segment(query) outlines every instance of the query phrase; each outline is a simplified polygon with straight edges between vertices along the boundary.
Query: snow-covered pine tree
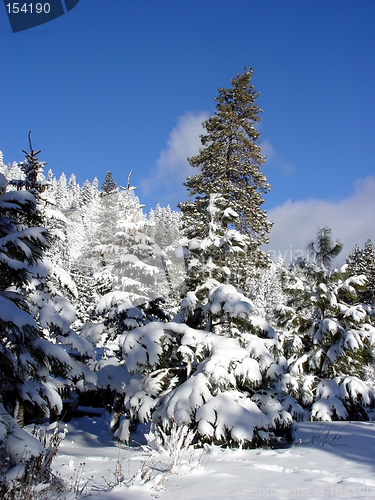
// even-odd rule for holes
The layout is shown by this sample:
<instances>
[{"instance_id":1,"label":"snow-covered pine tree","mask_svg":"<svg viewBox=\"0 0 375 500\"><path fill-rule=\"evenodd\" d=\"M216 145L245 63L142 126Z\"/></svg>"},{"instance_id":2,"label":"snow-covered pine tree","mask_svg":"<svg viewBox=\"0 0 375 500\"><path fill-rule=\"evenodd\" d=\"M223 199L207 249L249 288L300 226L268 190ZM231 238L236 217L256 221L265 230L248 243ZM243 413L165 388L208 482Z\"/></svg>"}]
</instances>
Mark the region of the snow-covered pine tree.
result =
<instances>
[{"instance_id":1,"label":"snow-covered pine tree","mask_svg":"<svg viewBox=\"0 0 375 500\"><path fill-rule=\"evenodd\" d=\"M28 136L30 149L29 153L23 150L26 156L24 162L20 162L19 166L24 174L24 179L13 179L9 182L16 186L18 190L25 189L35 195L37 193L43 192L47 184L43 174L45 162L40 162L37 155L41 152L40 150L36 151L33 150L31 140L31 131L29 131Z\"/></svg>"},{"instance_id":2,"label":"snow-covered pine tree","mask_svg":"<svg viewBox=\"0 0 375 500\"><path fill-rule=\"evenodd\" d=\"M44 256L45 265L48 269L49 279L55 283L52 286L56 293L56 287L62 292L72 296L76 295L76 288L69 274L70 261L69 248L67 238L67 223L66 218L57 206L54 190L50 181L46 180L43 172L46 162L40 162L37 155L41 152L32 150L31 138L29 133L29 138L30 152L25 152L26 156L25 161L19 164L24 174L24 180L11 180L10 183L17 186L18 190L24 189L31 192L34 196L36 200L38 213L42 224L48 230L51 240L49 248L45 251Z\"/></svg>"},{"instance_id":3,"label":"snow-covered pine tree","mask_svg":"<svg viewBox=\"0 0 375 500\"><path fill-rule=\"evenodd\" d=\"M360 292L361 301L368 305L375 306L375 248L370 238L365 242L364 249L360 249L358 245L355 246L351 254L346 259L347 266L344 272L350 275L363 275L367 278L365 289Z\"/></svg>"},{"instance_id":4,"label":"snow-covered pine tree","mask_svg":"<svg viewBox=\"0 0 375 500\"><path fill-rule=\"evenodd\" d=\"M30 153L26 153L26 159L30 157L33 161L34 169L29 168L25 175L25 180L18 182L18 188L27 190L27 186L32 186L29 176L33 177L36 170L38 182L32 189L36 203L36 214L39 223L45 227L49 238L49 246L45 250L42 257L29 268L29 278L23 289L30 313L43 333L46 350L60 352L65 361L61 368L55 361L50 367L50 372L55 376L61 376L65 374L70 381L86 377L91 380L95 380L95 376L91 377L90 372L84 365L76 361L76 356L89 357L95 357L94 347L85 339L81 339L70 326L75 318L75 311L68 299L77 296L76 286L69 273L69 252L67 242L67 231L66 218L56 206L53 194L49 189L49 184L44 180L43 169L45 162L39 162L35 152L31 149ZM23 163L28 165L30 160ZM31 143L29 135L30 148Z\"/></svg>"},{"instance_id":5,"label":"snow-covered pine tree","mask_svg":"<svg viewBox=\"0 0 375 500\"><path fill-rule=\"evenodd\" d=\"M155 210L150 209L147 225L147 234L154 239L155 242L164 250L170 248L177 248L180 236L181 213L177 211L173 211L169 205L166 207L161 207L158 203Z\"/></svg>"},{"instance_id":6,"label":"snow-covered pine tree","mask_svg":"<svg viewBox=\"0 0 375 500\"><path fill-rule=\"evenodd\" d=\"M127 292L130 302L134 304L144 303L163 296L167 291L165 275L162 271L161 248L145 233L145 220L140 203L131 190L127 189L122 192L121 201L123 205L121 212L121 217L118 221L115 233L115 240L112 250L116 256L114 265L112 269L113 281L113 289ZM162 280L157 281L158 274L162 274Z\"/></svg>"},{"instance_id":7,"label":"snow-covered pine tree","mask_svg":"<svg viewBox=\"0 0 375 500\"><path fill-rule=\"evenodd\" d=\"M101 296L105 293L111 291L111 281L109 276L104 276L106 245L112 243L115 226L119 211L118 194L117 188L106 196L101 196L98 187L99 181L95 178L91 185L87 179L83 185L75 204L75 208L68 208L68 192L66 186L66 179L64 175L64 188L60 192L62 199L65 199L63 212L66 218L67 242L69 249L69 259L70 271L78 290L78 297L72 299L77 315L75 326L77 328L81 327L83 323L92 321L96 319L95 308Z\"/></svg>"},{"instance_id":8,"label":"snow-covered pine tree","mask_svg":"<svg viewBox=\"0 0 375 500\"><path fill-rule=\"evenodd\" d=\"M126 310L131 307L149 303L161 298L168 289L167 282L162 267L162 259L164 255L158 246L145 232L145 217L138 199L134 194L135 187L129 187L120 191L116 188L117 207L115 212L117 220L113 220L113 231L110 240L108 235L103 235L103 229L99 224L97 237L100 244L93 247L91 252L88 256L93 263L97 260L94 276L99 282L107 283L108 288L101 296L96 309L99 318L106 322L105 335L106 339L117 337L123 330L122 321L126 316ZM99 198L105 202L110 193ZM102 205L101 217L105 217L105 211Z\"/></svg>"},{"instance_id":9,"label":"snow-covered pine tree","mask_svg":"<svg viewBox=\"0 0 375 500\"><path fill-rule=\"evenodd\" d=\"M104 245L106 244L111 245L115 239L114 235L116 228L118 219L120 218L120 189L114 182L111 174L109 178L110 171L108 173L105 180L102 184L102 188L100 193L101 203L101 207L98 224L98 233L96 237L99 244ZM106 257L106 250L104 246L102 254L103 258L103 264L106 265L107 258Z\"/></svg>"},{"instance_id":10,"label":"snow-covered pine tree","mask_svg":"<svg viewBox=\"0 0 375 500\"><path fill-rule=\"evenodd\" d=\"M235 211L227 207L222 197L216 193L201 200L201 209L206 216L203 238L187 241L189 274L194 281L189 287L197 292L200 302L195 293L189 292L182 302L180 312L172 322L154 322L133 328L126 327L120 340L124 364L128 373L120 399L125 417L121 420L117 436L129 439L129 430L138 420L145 422L152 419L151 433L158 440L165 440L176 424L193 435L196 443L208 442L254 446L267 442L275 442L288 434L293 417L299 418L304 412L294 399L275 388L286 366L276 334L266 321L252 313L252 303L232 286L220 284L227 281L231 271L225 267L227 256L235 252L245 254L247 237L228 227L237 216Z\"/></svg>"},{"instance_id":11,"label":"snow-covered pine tree","mask_svg":"<svg viewBox=\"0 0 375 500\"><path fill-rule=\"evenodd\" d=\"M0 173L2 173L8 181L13 180L22 180L26 177L20 166L17 162L13 162L12 166L11 164L5 165L3 162L3 154L4 153L0 152ZM13 186L8 184L7 190L16 189L16 186Z\"/></svg>"},{"instance_id":12,"label":"snow-covered pine tree","mask_svg":"<svg viewBox=\"0 0 375 500\"><path fill-rule=\"evenodd\" d=\"M275 332L266 322L253 314L251 301L238 292L230 285L221 285L212 289L205 304L198 304L195 296L190 292L181 305L181 313L171 322L153 322L124 333L120 341L123 357L129 376L123 387L123 405L126 416L121 425L125 438L131 423L151 421L151 434L158 439L164 440L175 426L183 428L193 436L195 442L201 445L206 442L228 445L255 446L287 437L293 417L303 414L303 410L292 398L274 389L285 368L285 364ZM189 327L187 323L195 324L195 328ZM199 321L191 319L199 317Z\"/></svg>"},{"instance_id":13,"label":"snow-covered pine tree","mask_svg":"<svg viewBox=\"0 0 375 500\"><path fill-rule=\"evenodd\" d=\"M101 286L100 279L95 279L95 273L99 271L102 266L102 256L100 250L95 251L96 246L101 244L97 236L101 231L101 227L102 199L99 191L96 177L91 185L88 180L83 184L79 201L79 209L72 213L68 217L68 240L72 258L71 271L78 289L78 299L73 301L77 314L77 320L75 324L78 327L87 322L93 321L96 317L95 312L95 308L103 292ZM110 291L110 284L108 279L108 285L105 291Z\"/></svg>"},{"instance_id":14,"label":"snow-covered pine tree","mask_svg":"<svg viewBox=\"0 0 375 500\"><path fill-rule=\"evenodd\" d=\"M199 213L200 227L192 226L185 231L186 237L182 241L187 250L187 267L186 290L195 292L199 299L206 298L208 290L221 284L230 282L231 269L227 266L231 256L245 256L250 239L247 235L241 234L237 229L231 229L235 224L239 216L234 210L227 206L225 198L219 194L210 194L209 196L200 198L195 209Z\"/></svg>"},{"instance_id":15,"label":"snow-covered pine tree","mask_svg":"<svg viewBox=\"0 0 375 500\"><path fill-rule=\"evenodd\" d=\"M285 264L280 256L276 262L272 262L268 268L254 268L245 281L246 294L251 300L254 306L254 311L260 316L265 319L273 326L276 324L275 309L277 305L285 302L286 298L282 289L281 276L285 269Z\"/></svg>"},{"instance_id":16,"label":"snow-covered pine tree","mask_svg":"<svg viewBox=\"0 0 375 500\"><path fill-rule=\"evenodd\" d=\"M75 174L71 174L71 175L68 182L68 191L69 207L70 209L74 209L79 207L80 197L80 187L77 183Z\"/></svg>"},{"instance_id":17,"label":"snow-covered pine tree","mask_svg":"<svg viewBox=\"0 0 375 500\"><path fill-rule=\"evenodd\" d=\"M99 197L93 197L93 204L89 205L82 213L85 229L89 229L86 240L86 244L79 258L80 264L90 271L97 281L97 287L101 296L109 292L122 292L128 296L128 300L133 304L140 304L164 295L167 288L166 280L162 268L162 259L163 254L158 246L146 233L146 218L138 198L134 195L135 187L129 185L125 188L115 186L112 175L108 181L108 173L104 188ZM89 213L95 204L95 213ZM156 279L159 274L163 276L161 280ZM91 221L91 230L88 226Z\"/></svg>"},{"instance_id":18,"label":"snow-covered pine tree","mask_svg":"<svg viewBox=\"0 0 375 500\"><path fill-rule=\"evenodd\" d=\"M80 193L79 206L88 206L92 202L94 195L94 191L92 186L88 180L86 179L82 186Z\"/></svg>"},{"instance_id":19,"label":"snow-covered pine tree","mask_svg":"<svg viewBox=\"0 0 375 500\"><path fill-rule=\"evenodd\" d=\"M260 208L264 201L261 195L271 188L261 170L264 161L259 140L259 133L255 127L262 111L256 103L258 94L251 83L254 70L245 68L245 72L232 79L230 89L219 88L219 94L216 98L216 113L203 123L207 134L201 136L202 148L198 155L189 159L190 166L200 168L200 173L188 178L185 184L192 200L180 203L179 206L183 213L183 226L187 229L193 227L198 232L204 230L205 226L202 220L201 199L213 193L220 193L228 206L238 214L233 227L249 238L247 261L257 265L267 265L269 260L263 251L259 248L261 244L267 242L272 223L267 218L267 213ZM232 264L233 271L236 263L238 268L236 275L232 274L232 280L244 275L241 265L242 260Z\"/></svg>"},{"instance_id":20,"label":"snow-covered pine tree","mask_svg":"<svg viewBox=\"0 0 375 500\"><path fill-rule=\"evenodd\" d=\"M99 388L103 390L107 400L111 395L117 401L125 385L109 382L107 376L108 370L113 370L117 373L116 378L127 377L123 361L117 359L118 341L123 332L155 320L160 321L168 319L168 315L164 311L159 297L163 289L155 279L158 274L162 274L161 264L158 260L161 252L159 248L145 232L145 219L139 199L134 195L135 188L128 184L127 188L113 188L113 190L98 197L99 207L96 229L93 235L94 240L88 240L85 253L78 258L80 265L85 267L83 273L91 270L94 279L87 288L92 299L94 297L93 288L97 282L107 284L107 289L101 292L96 285L97 304L89 323L82 326L82 336L93 342L103 352L103 359L92 365L99 379ZM120 404L116 402L112 426L116 426ZM108 231L108 220L111 225L111 232Z\"/></svg>"},{"instance_id":21,"label":"snow-covered pine tree","mask_svg":"<svg viewBox=\"0 0 375 500\"><path fill-rule=\"evenodd\" d=\"M98 387L103 391L101 396L107 399L112 395L115 401L111 427L116 428L122 405L119 400L128 379L132 378L127 372L122 359L117 359L116 353L120 336L126 331L156 321L164 321L170 318L164 311L159 297L168 289L163 271L161 258L164 254L151 238L145 233L146 221L139 199L134 195L135 188L130 186L129 182L126 188L113 187L112 191L107 187L99 198L99 221L94 237L94 245L89 240L86 252L79 258L80 262L91 266L95 278L107 283L108 288L99 298L95 312L95 321L82 326L82 335L97 345L103 352L103 357L98 363L91 365L98 377ZM112 373L111 379L121 380L121 384L109 381L108 373ZM159 274L164 276L164 280L156 281ZM108 227L109 223L111 227L110 233Z\"/></svg>"},{"instance_id":22,"label":"snow-covered pine tree","mask_svg":"<svg viewBox=\"0 0 375 500\"><path fill-rule=\"evenodd\" d=\"M364 419L373 418L375 405L375 393L363 382L367 364L373 363L374 357L372 347L375 342L375 329L373 325L373 310L365 304L360 303L358 293L365 284L366 280L365 276L348 276L338 269L331 270L328 266L338 254L339 242L334 243L330 236L330 231L325 228L323 236L320 230L316 241L308 247L315 250L312 262L304 259L294 263L292 269L283 273L284 290L288 297L286 304L282 304L276 308L280 326L284 331L284 347L289 366L287 374L283 376L282 389L297 398L302 405L311 411L312 418L325 420L336 419ZM324 236L324 252L320 239Z\"/></svg>"},{"instance_id":23,"label":"snow-covered pine tree","mask_svg":"<svg viewBox=\"0 0 375 500\"><path fill-rule=\"evenodd\" d=\"M169 287L168 292L165 296L169 309L173 309L177 312L184 286L185 274L185 265L180 246L180 238L181 212L173 211L170 206L162 207L158 204L154 210L150 210L146 226L146 234L152 238L161 249L161 261Z\"/></svg>"},{"instance_id":24,"label":"snow-covered pine tree","mask_svg":"<svg viewBox=\"0 0 375 500\"><path fill-rule=\"evenodd\" d=\"M82 222L85 235L85 240L80 250L76 256L75 265L75 273L89 276L89 283L86 283L85 288L90 289L96 288L95 296L99 297L113 290L112 285L113 278L111 271L116 259L114 251L115 234L118 220L121 218L121 203L120 199L121 195L120 189L114 182L110 174L110 182L103 182L104 190L97 192L99 196L94 196L91 204L83 206L79 214L80 221L75 222ZM110 173L108 173L106 179L108 178Z\"/></svg>"},{"instance_id":25,"label":"snow-covered pine tree","mask_svg":"<svg viewBox=\"0 0 375 500\"><path fill-rule=\"evenodd\" d=\"M61 400L49 375L52 369L56 369L62 374L68 370L70 358L61 347L53 345L44 337L39 326L29 311L26 289L33 277L33 267L41 261L45 249L49 246L50 238L46 228L34 226L39 217L33 195L27 191L6 191L7 182L4 176L0 173L0 281L1 285L0 298L0 321L2 333L0 340L0 391L2 402L9 413L23 426L26 411L33 415L48 416L51 409L61 412Z\"/></svg>"},{"instance_id":26,"label":"snow-covered pine tree","mask_svg":"<svg viewBox=\"0 0 375 500\"><path fill-rule=\"evenodd\" d=\"M68 192L67 185L67 179L65 173L63 172L57 182L56 198L57 206L60 210L64 210L68 208L69 208Z\"/></svg>"},{"instance_id":27,"label":"snow-covered pine tree","mask_svg":"<svg viewBox=\"0 0 375 500\"><path fill-rule=\"evenodd\" d=\"M103 182L101 186L101 190L104 195L107 195L115 191L117 187L117 185L113 178L112 173L111 171L108 171Z\"/></svg>"}]
</instances>

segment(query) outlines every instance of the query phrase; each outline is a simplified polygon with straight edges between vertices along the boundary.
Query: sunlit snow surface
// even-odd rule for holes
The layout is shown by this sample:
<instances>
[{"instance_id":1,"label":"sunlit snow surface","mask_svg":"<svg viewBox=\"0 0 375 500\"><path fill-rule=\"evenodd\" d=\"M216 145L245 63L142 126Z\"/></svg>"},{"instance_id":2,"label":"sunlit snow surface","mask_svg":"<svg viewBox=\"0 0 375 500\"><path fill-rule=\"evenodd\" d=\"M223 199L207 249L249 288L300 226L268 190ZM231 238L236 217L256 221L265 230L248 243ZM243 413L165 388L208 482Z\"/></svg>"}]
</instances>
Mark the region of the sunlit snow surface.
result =
<instances>
[{"instance_id":1,"label":"sunlit snow surface","mask_svg":"<svg viewBox=\"0 0 375 500\"><path fill-rule=\"evenodd\" d=\"M108 424L106 416L72 420L68 425L69 432L54 463L54 469L71 485L88 486L84 491L90 499L126 500L139 500L157 498L168 500L179 498L197 500L210 498L237 499L262 498L281 499L304 498L311 500L322 498L375 499L375 424L366 422L306 422L298 425L295 435L295 444L288 448L278 449L234 450L210 446L203 450L187 450L174 460L165 453L160 455L137 446L132 448L115 446L107 430ZM134 478L143 463L143 470L150 474L151 480L143 483L140 474ZM116 485L116 476L123 476L122 482ZM134 435L134 440L142 438Z\"/></svg>"}]
</instances>

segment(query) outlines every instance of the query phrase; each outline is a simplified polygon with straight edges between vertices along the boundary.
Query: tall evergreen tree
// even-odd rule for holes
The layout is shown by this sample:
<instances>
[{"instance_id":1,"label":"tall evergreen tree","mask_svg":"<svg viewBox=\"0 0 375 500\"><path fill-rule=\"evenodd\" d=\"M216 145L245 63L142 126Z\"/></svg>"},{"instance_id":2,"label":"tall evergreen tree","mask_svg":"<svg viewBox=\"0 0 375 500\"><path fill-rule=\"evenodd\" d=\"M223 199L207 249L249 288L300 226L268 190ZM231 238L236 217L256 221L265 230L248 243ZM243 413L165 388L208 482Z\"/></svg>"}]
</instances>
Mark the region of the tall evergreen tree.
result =
<instances>
[{"instance_id":1,"label":"tall evergreen tree","mask_svg":"<svg viewBox=\"0 0 375 500\"><path fill-rule=\"evenodd\" d=\"M208 198L210 194L218 193L238 215L234 225L235 229L250 237L248 252L249 260L257 264L266 264L268 260L265 254L258 247L268 241L267 235L273 225L267 218L267 213L260 208L263 202L262 194L267 192L271 188L261 170L264 161L259 140L259 133L254 126L260 119L261 110L255 102L259 94L251 83L254 70L250 68L230 81L232 85L229 89L219 88L219 95L215 99L217 104L215 114L202 124L207 133L201 136L202 148L197 156L189 158L190 165L200 169L200 173L187 179L185 185L188 189L189 195L195 199L178 204L183 213L183 224L191 237L198 237L208 221L202 219L202 211L197 210L204 199Z\"/></svg>"},{"instance_id":2,"label":"tall evergreen tree","mask_svg":"<svg viewBox=\"0 0 375 500\"><path fill-rule=\"evenodd\" d=\"M68 192L69 198L69 208L76 208L79 206L80 192L80 188L76 181L76 177L75 174L71 174L68 184L69 188Z\"/></svg>"},{"instance_id":3,"label":"tall evergreen tree","mask_svg":"<svg viewBox=\"0 0 375 500\"><path fill-rule=\"evenodd\" d=\"M82 186L81 192L80 193L80 197L79 204L83 206L84 205L88 205L90 204L92 200L94 195L92 186L88 180L85 180L85 181Z\"/></svg>"},{"instance_id":4,"label":"tall evergreen tree","mask_svg":"<svg viewBox=\"0 0 375 500\"><path fill-rule=\"evenodd\" d=\"M38 325L29 312L26 289L33 277L33 267L41 261L45 249L49 247L50 237L46 228L33 226L38 218L35 199L31 193L26 191L11 191L4 194L7 185L4 176L0 174L0 327L1 331L0 342L0 398L8 412L23 424L26 409L45 416L49 414L49 408L55 407L61 411L61 401L49 380L51 365L60 366L60 374L68 367L69 356L62 349L49 343L44 337Z\"/></svg>"},{"instance_id":5,"label":"tall evergreen tree","mask_svg":"<svg viewBox=\"0 0 375 500\"><path fill-rule=\"evenodd\" d=\"M57 188L56 197L57 207L61 210L67 209L69 205L68 198L67 179L65 173L63 172L60 177L57 183Z\"/></svg>"}]
</instances>

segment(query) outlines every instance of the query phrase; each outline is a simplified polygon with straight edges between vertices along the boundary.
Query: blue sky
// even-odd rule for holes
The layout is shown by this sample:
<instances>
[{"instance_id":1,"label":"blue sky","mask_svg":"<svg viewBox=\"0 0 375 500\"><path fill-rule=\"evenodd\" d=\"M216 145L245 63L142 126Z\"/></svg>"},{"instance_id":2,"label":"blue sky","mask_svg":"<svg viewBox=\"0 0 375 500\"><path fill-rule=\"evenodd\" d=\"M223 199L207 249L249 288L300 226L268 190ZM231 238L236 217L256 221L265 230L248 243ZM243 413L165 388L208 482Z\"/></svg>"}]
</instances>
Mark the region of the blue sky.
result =
<instances>
[{"instance_id":1,"label":"blue sky","mask_svg":"<svg viewBox=\"0 0 375 500\"><path fill-rule=\"evenodd\" d=\"M269 250L281 253L298 248L323 225L331 225L334 237L343 240L347 253L356 241L362 246L368 237L375 240L373 219L375 175L375 91L375 2L371 0L198 0L80 0L79 4L67 14L47 24L16 34L11 32L5 8L0 8L1 96L0 146L6 163L23 159L22 149L28 149L27 132L31 129L34 149L42 149L40 157L57 176L75 174L79 183L98 177L100 184L109 169L118 184L125 184L130 170L134 170L132 179L141 201L148 209L158 202L175 207L177 202L187 198L182 182L191 171L185 159L199 150L200 122L214 112L217 87L229 87L231 78L248 65L254 68L253 85L261 93L258 102L264 112L259 128L264 152L269 158L263 169L273 187L265 197L264 207L275 222Z\"/></svg>"}]
</instances>

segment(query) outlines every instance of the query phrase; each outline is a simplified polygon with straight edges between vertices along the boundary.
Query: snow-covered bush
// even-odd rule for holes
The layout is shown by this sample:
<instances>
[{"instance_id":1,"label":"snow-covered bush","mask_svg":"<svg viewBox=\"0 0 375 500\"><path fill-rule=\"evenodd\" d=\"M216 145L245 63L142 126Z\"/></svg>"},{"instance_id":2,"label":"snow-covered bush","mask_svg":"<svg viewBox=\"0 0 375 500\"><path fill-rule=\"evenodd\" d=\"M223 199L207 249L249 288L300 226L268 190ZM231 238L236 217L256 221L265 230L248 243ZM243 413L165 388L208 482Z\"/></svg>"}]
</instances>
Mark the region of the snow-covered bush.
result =
<instances>
[{"instance_id":1,"label":"snow-covered bush","mask_svg":"<svg viewBox=\"0 0 375 500\"><path fill-rule=\"evenodd\" d=\"M375 390L370 388L368 385L357 377L349 376L342 376L329 380L321 379L315 390L316 394L316 401L312 404L311 418L314 420L373 420L375 416Z\"/></svg>"},{"instance_id":2,"label":"snow-covered bush","mask_svg":"<svg viewBox=\"0 0 375 500\"><path fill-rule=\"evenodd\" d=\"M278 436L285 436L292 422L292 415L285 409L286 403L273 388L284 370L285 359L279 355L280 347L273 331L264 320L252 314L252 303L230 285L223 285L211 290L206 305L200 304L192 307L190 320L199 309L200 322L195 329L180 321L184 314L180 315L170 323L154 322L125 333L120 342L126 367L133 376L124 390L124 406L130 419L152 422L151 430L162 442L175 426L185 426L195 434L195 442L200 443L208 442L252 446L276 440ZM185 315L185 321L189 322L189 317Z\"/></svg>"},{"instance_id":3,"label":"snow-covered bush","mask_svg":"<svg viewBox=\"0 0 375 500\"><path fill-rule=\"evenodd\" d=\"M60 433L59 424L55 423L45 428L34 428L32 435L22 429L6 411L0 402L0 499L46 500L62 492L64 485L52 472L51 465L58 451L61 442L65 437L67 430L66 426Z\"/></svg>"}]
</instances>

